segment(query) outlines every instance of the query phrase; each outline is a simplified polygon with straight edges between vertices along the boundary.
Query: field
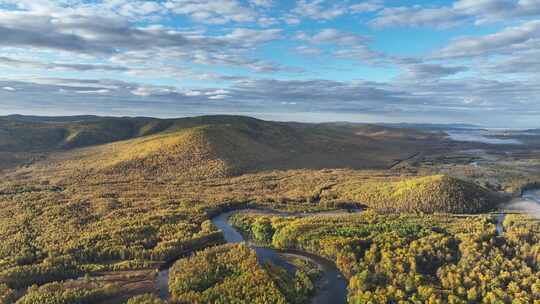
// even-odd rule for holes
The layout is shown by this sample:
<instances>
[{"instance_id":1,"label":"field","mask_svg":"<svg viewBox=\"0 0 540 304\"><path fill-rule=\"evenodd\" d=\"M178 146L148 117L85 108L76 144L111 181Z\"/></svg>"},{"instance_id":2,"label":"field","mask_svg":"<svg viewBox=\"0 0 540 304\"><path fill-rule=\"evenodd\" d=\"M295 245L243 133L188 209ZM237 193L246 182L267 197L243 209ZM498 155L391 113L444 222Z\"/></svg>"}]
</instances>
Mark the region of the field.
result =
<instances>
[{"instance_id":1,"label":"field","mask_svg":"<svg viewBox=\"0 0 540 304\"><path fill-rule=\"evenodd\" d=\"M464 160L462 151L479 148L474 144L448 141L441 133L367 125L277 123L236 116L218 116L167 120L144 118L109 118L87 117L65 118L11 117L1 119L0 158L3 167L0 194L0 303L41 303L45 297L53 303L158 303L157 271L177 261L170 274L171 302L228 302L241 295L252 302L306 303L317 281L303 265L295 277L271 265L258 265L249 247L226 245L222 234L209 220L224 210L253 207L300 212L312 212L352 207L367 209L364 213L344 217L291 219L269 218L266 222L273 234L254 236L277 248L295 248L321 255L335 262L349 281L349 300L353 303L372 301L379 303L403 300L463 303L499 298L503 292L525 304L538 299L534 276L538 275L535 252L538 226L522 217L508 217L505 236L496 235L491 215L457 216L490 212L540 175L535 155L515 153L496 162L476 155ZM486 278L500 283L490 287L469 277L466 282L454 282L469 267L484 269ZM519 271L523 275L516 287L504 275L505 271ZM253 233L251 218L237 219L247 234ZM504 268L487 262L491 257L504 262ZM240 283L255 280L263 285L252 286ZM489 155L496 149L482 145ZM241 292L230 288L241 285L246 287ZM469 165L476 160L480 161L479 166ZM189 271L188 265L201 265ZM247 268L258 270L247 274ZM260 286L269 292L261 293Z\"/></svg>"}]
</instances>

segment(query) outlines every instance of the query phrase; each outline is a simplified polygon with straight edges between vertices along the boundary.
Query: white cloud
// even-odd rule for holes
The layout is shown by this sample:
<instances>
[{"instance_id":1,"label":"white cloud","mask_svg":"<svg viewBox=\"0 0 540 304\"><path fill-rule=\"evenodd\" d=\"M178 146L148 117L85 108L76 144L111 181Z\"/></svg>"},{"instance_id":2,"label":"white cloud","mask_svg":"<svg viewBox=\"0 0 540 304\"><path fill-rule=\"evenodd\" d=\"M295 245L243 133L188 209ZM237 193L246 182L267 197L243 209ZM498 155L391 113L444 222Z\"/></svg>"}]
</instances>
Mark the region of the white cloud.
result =
<instances>
[{"instance_id":1,"label":"white cloud","mask_svg":"<svg viewBox=\"0 0 540 304\"><path fill-rule=\"evenodd\" d=\"M384 7L382 1L366 1L359 3L350 5L349 10L354 13L360 13L373 12L378 10Z\"/></svg>"},{"instance_id":2,"label":"white cloud","mask_svg":"<svg viewBox=\"0 0 540 304\"><path fill-rule=\"evenodd\" d=\"M194 90L189 90L185 92L184 93L185 96L193 97L202 95L202 92Z\"/></svg>"},{"instance_id":3,"label":"white cloud","mask_svg":"<svg viewBox=\"0 0 540 304\"><path fill-rule=\"evenodd\" d=\"M97 90L83 90L75 91L76 93L81 94L106 94L110 92L110 90L106 89L99 89Z\"/></svg>"},{"instance_id":4,"label":"white cloud","mask_svg":"<svg viewBox=\"0 0 540 304\"><path fill-rule=\"evenodd\" d=\"M299 46L295 48L296 52L297 52L304 55L319 55L323 53L323 52L321 49L307 46Z\"/></svg>"},{"instance_id":5,"label":"white cloud","mask_svg":"<svg viewBox=\"0 0 540 304\"><path fill-rule=\"evenodd\" d=\"M477 24L489 23L499 21L507 21L513 18L523 18L540 16L540 0L459 0L448 6L424 6L418 5L395 7L387 7L380 11L375 19L369 23L376 27L395 27L410 26L417 27L421 26L430 27L446 28L462 24L468 21L473 21Z\"/></svg>"},{"instance_id":6,"label":"white cloud","mask_svg":"<svg viewBox=\"0 0 540 304\"><path fill-rule=\"evenodd\" d=\"M370 40L368 37L352 33L345 32L332 28L326 28L311 36L310 36L303 32L297 33L297 38L301 40L307 41L314 44L333 43L340 45L352 45L365 43Z\"/></svg>"},{"instance_id":7,"label":"white cloud","mask_svg":"<svg viewBox=\"0 0 540 304\"><path fill-rule=\"evenodd\" d=\"M230 33L224 36L223 38L228 41L236 43L240 45L251 46L259 44L268 42L282 38L282 29L271 29L259 30L243 28L236 28Z\"/></svg>"},{"instance_id":8,"label":"white cloud","mask_svg":"<svg viewBox=\"0 0 540 304\"><path fill-rule=\"evenodd\" d=\"M214 96L209 96L208 99L213 100L220 100L229 98L231 96L225 95L212 95Z\"/></svg>"},{"instance_id":9,"label":"white cloud","mask_svg":"<svg viewBox=\"0 0 540 304\"><path fill-rule=\"evenodd\" d=\"M347 13L347 7L342 3L337 3L333 1L317 0L298 0L296 6L292 12L298 16L306 17L311 19L320 20L331 20L336 18Z\"/></svg>"},{"instance_id":10,"label":"white cloud","mask_svg":"<svg viewBox=\"0 0 540 304\"><path fill-rule=\"evenodd\" d=\"M294 106L294 110L300 113L308 112L381 115L385 117L398 114L404 117L441 117L447 120L456 119L463 121L465 117L472 119L482 119L482 123L494 123L504 117L507 122L517 121L522 123L540 115L540 105L537 101L537 97L540 93L540 78L536 81L499 81L476 78L465 78L461 79L441 79L437 81L422 81L410 86L410 83L384 83L361 81L333 81L321 79L303 80L284 80L264 79L240 81L227 88L197 89L201 94L186 94L187 91L164 86L153 86L107 80L95 81L75 79L35 79L31 81L12 81L0 80L0 87L18 87L17 98L14 99L11 92L0 90L0 97L3 101L2 107L16 113L31 107L36 96L40 96L41 106L69 111L80 111L92 104L92 111L108 111L112 108L121 110L113 114L125 115L133 109L140 109L132 115L157 115L176 116L179 110L198 113L255 111L262 114L272 112L286 104ZM208 100L224 100L219 103L212 103ZM84 94L77 93L81 91L89 91ZM104 95L103 90L111 90ZM224 102L230 100L235 102Z\"/></svg>"},{"instance_id":11,"label":"white cloud","mask_svg":"<svg viewBox=\"0 0 540 304\"><path fill-rule=\"evenodd\" d=\"M403 64L404 73L400 76L401 80L410 81L408 80L417 81L426 81L437 80L446 77L455 75L468 70L468 68L463 66L446 66L438 64L415 63L411 64Z\"/></svg>"},{"instance_id":12,"label":"white cloud","mask_svg":"<svg viewBox=\"0 0 540 304\"><path fill-rule=\"evenodd\" d=\"M313 45L334 45L333 49L329 51L329 55L338 58L345 59L358 60L371 63L380 62L384 61L386 59L383 53L372 50L368 44L372 41L369 37L349 32L345 32L331 28L323 29L317 33L310 35L304 32L299 32L295 35L297 40L305 41ZM296 51L305 54L319 55L324 52L322 49L304 46L296 47Z\"/></svg>"},{"instance_id":13,"label":"white cloud","mask_svg":"<svg viewBox=\"0 0 540 304\"><path fill-rule=\"evenodd\" d=\"M259 6L263 7L268 8L273 6L273 1L271 0L250 0L250 2L252 5Z\"/></svg>"},{"instance_id":14,"label":"white cloud","mask_svg":"<svg viewBox=\"0 0 540 304\"><path fill-rule=\"evenodd\" d=\"M540 21L536 20L523 23L518 26L506 28L499 32L493 34L477 37L466 37L454 40L449 45L438 51L434 56L436 58L455 58L470 57L510 53L516 51L532 49L537 49L540 44Z\"/></svg>"},{"instance_id":15,"label":"white cloud","mask_svg":"<svg viewBox=\"0 0 540 304\"><path fill-rule=\"evenodd\" d=\"M223 24L231 22L243 23L247 22L251 22L255 20L257 16L256 12L250 8L242 5L239 1L233 0L169 0L165 2L164 6L174 13L181 15L187 15L198 22L213 24Z\"/></svg>"},{"instance_id":16,"label":"white cloud","mask_svg":"<svg viewBox=\"0 0 540 304\"><path fill-rule=\"evenodd\" d=\"M221 89L218 89L218 90L206 92L205 95L225 95L230 93L229 91Z\"/></svg>"},{"instance_id":17,"label":"white cloud","mask_svg":"<svg viewBox=\"0 0 540 304\"><path fill-rule=\"evenodd\" d=\"M130 92L134 95L145 97L151 96L162 95L167 95L172 93L176 93L176 90L172 88L165 87L147 86L140 86Z\"/></svg>"}]
</instances>

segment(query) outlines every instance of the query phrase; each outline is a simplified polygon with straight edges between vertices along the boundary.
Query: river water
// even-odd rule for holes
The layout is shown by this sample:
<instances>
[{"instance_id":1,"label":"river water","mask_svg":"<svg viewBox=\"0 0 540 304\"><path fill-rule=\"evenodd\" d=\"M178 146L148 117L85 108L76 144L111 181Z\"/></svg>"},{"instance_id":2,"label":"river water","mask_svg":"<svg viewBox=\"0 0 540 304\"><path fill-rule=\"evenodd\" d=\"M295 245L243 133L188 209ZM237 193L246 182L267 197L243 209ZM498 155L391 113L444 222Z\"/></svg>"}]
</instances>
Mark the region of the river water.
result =
<instances>
[{"instance_id":1,"label":"river water","mask_svg":"<svg viewBox=\"0 0 540 304\"><path fill-rule=\"evenodd\" d=\"M307 259L318 265L322 272L322 276L317 283L317 288L316 293L310 302L314 304L332 303L339 304L347 302L347 282L333 262L318 256L309 253L293 250L281 250L253 245L248 242L248 245L256 251L258 261L260 265L270 262L291 272L295 271L295 267L288 262L285 255L291 255ZM341 212L333 212L309 214L300 213L296 214L277 212L266 210L244 210L240 211L232 211L223 213L211 219L214 225L223 232L226 243L237 243L246 242L242 234L233 228L228 221L230 216L239 212L252 212L270 214L282 216L293 216L332 215L344 214ZM169 298L168 283L169 268L158 272L157 282L160 298L165 299Z\"/></svg>"},{"instance_id":2,"label":"river water","mask_svg":"<svg viewBox=\"0 0 540 304\"><path fill-rule=\"evenodd\" d=\"M513 200L506 206L503 207L508 210L520 212L528 214L539 219L540 219L540 189L534 189L530 190L525 190L520 197ZM502 235L504 232L503 222L505 218L505 213L499 213L496 218L496 229L498 235Z\"/></svg>"},{"instance_id":3,"label":"river water","mask_svg":"<svg viewBox=\"0 0 540 304\"><path fill-rule=\"evenodd\" d=\"M519 145L523 143L517 139L509 138L499 138L493 137L499 133L486 130L482 130L464 129L462 130L453 130L445 131L448 135L449 138L455 141L470 142L476 142L489 144L512 145Z\"/></svg>"},{"instance_id":4,"label":"river water","mask_svg":"<svg viewBox=\"0 0 540 304\"><path fill-rule=\"evenodd\" d=\"M288 262L285 255L293 255L308 259L317 264L322 271L322 277L317 284L318 288L315 295L312 299L311 303L315 304L332 303L339 304L347 302L347 282L333 262L309 253L291 250L281 250L270 248L257 246L248 242L248 245L256 251L258 261L261 266L266 262L272 262L273 264L286 269L290 272L295 270L295 267ZM211 219L214 225L223 232L226 243L237 243L246 242L242 234L233 228L228 221L230 216L239 212L250 212L268 214L285 217L290 216L306 217L316 215L338 215L344 213L338 211L309 214L310 213L285 213L268 210L248 209L225 212ZM527 213L540 219L540 189L523 191L521 197L515 199L505 207L505 209L515 211ZM160 298L165 299L169 298L168 282L169 268L171 265L158 273L157 282ZM503 224L506 214L500 213L496 215L496 230L498 235L504 235L504 228Z\"/></svg>"},{"instance_id":5,"label":"river water","mask_svg":"<svg viewBox=\"0 0 540 304\"><path fill-rule=\"evenodd\" d=\"M523 199L540 204L540 189L535 189L533 190L528 190L523 192L522 197Z\"/></svg>"}]
</instances>

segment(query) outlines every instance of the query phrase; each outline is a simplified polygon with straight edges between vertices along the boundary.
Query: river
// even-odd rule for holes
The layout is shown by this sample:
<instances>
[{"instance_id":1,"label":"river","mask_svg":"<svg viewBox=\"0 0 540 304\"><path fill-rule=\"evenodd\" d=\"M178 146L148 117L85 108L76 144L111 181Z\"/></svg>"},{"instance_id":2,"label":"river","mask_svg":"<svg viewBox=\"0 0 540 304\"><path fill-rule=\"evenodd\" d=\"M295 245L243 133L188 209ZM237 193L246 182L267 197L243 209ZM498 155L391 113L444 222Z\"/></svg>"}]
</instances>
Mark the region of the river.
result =
<instances>
[{"instance_id":1,"label":"river","mask_svg":"<svg viewBox=\"0 0 540 304\"><path fill-rule=\"evenodd\" d=\"M316 264L321 270L322 276L316 284L317 288L315 295L312 298L311 303L315 304L332 303L338 304L347 303L347 282L334 263L326 259L313 254L294 250L281 250L265 247L257 246L247 241L248 245L256 251L258 261L260 265L270 262L291 272L296 268L288 262L285 255L294 256L310 260ZM346 212L342 211L337 211L317 213L310 214L306 213L286 213L267 210L249 209L240 210L225 212L218 215L211 219L213 224L223 232L226 243L237 243L246 242L242 234L240 233L229 224L229 217L234 214L240 212L250 212L270 214L281 216L298 216L303 217L317 215L325 215L329 216L343 214ZM169 298L168 283L169 268L161 270L158 274L157 282L160 298L165 299Z\"/></svg>"},{"instance_id":2,"label":"river","mask_svg":"<svg viewBox=\"0 0 540 304\"><path fill-rule=\"evenodd\" d=\"M445 131L450 139L455 141L468 142L476 142L489 144L508 145L519 145L524 143L516 139L512 138L504 138L494 137L500 133L487 130L465 129L460 130L451 130Z\"/></svg>"},{"instance_id":3,"label":"river","mask_svg":"<svg viewBox=\"0 0 540 304\"><path fill-rule=\"evenodd\" d=\"M537 218L540 219L540 189L534 189L530 190L525 190L520 197L513 200L507 205L503 207L508 210L515 211L528 214ZM497 214L496 221L496 226L497 234L501 236L504 232L503 222L505 218L506 214L505 213Z\"/></svg>"}]
</instances>

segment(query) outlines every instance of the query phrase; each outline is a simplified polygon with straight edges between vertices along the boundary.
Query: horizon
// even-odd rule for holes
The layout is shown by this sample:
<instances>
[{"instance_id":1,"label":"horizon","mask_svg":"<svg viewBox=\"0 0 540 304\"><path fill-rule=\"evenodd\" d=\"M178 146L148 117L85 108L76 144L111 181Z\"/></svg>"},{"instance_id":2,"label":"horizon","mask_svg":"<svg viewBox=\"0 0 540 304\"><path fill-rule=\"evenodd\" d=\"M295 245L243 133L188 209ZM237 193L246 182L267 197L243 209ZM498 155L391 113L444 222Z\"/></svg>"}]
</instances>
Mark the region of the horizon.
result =
<instances>
[{"instance_id":1,"label":"horizon","mask_svg":"<svg viewBox=\"0 0 540 304\"><path fill-rule=\"evenodd\" d=\"M26 115L75 115L175 117L204 114L237 114L281 121L320 122L343 121L373 123L465 123L492 127L521 129L538 128L537 118L540 113L540 50L540 0L445 0L387 1L383 0L351 1L299 0L294 2L270 0L163 0L157 1L99 0L95 1L77 0L0 0L0 96L0 115L19 113Z\"/></svg>"},{"instance_id":2,"label":"horizon","mask_svg":"<svg viewBox=\"0 0 540 304\"><path fill-rule=\"evenodd\" d=\"M0 304L74 304L277 303L281 304L412 303L540 303L540 7L538 0L0 0L0 287Z\"/></svg>"},{"instance_id":3,"label":"horizon","mask_svg":"<svg viewBox=\"0 0 540 304\"><path fill-rule=\"evenodd\" d=\"M312 121L288 120L284 120L270 119L264 116L236 114L204 114L180 116L161 117L149 116L137 116L105 115L85 114L63 115L30 115L15 113L10 114L1 114L0 118L17 116L24 117L47 118L95 117L98 118L133 118L164 119L162 120L173 119L177 119L201 117L224 116L233 116L258 119L260 120L274 122L296 123L315 124L333 123L337 124L341 123L358 124L385 125L393 127L396 126L403 126L403 127L419 125L436 126L446 126L454 128L461 125L465 127L457 127L464 129L481 129L483 130L520 131L540 129L540 127L524 128L492 127L484 125L461 122L433 123L435 122L407 122L401 121L393 122L373 121L375 122L358 121L336 120Z\"/></svg>"}]
</instances>

